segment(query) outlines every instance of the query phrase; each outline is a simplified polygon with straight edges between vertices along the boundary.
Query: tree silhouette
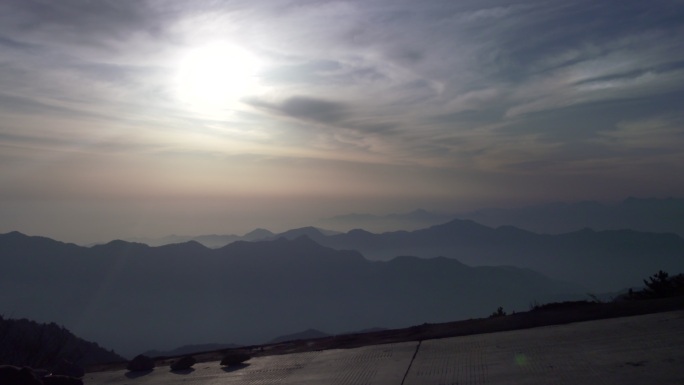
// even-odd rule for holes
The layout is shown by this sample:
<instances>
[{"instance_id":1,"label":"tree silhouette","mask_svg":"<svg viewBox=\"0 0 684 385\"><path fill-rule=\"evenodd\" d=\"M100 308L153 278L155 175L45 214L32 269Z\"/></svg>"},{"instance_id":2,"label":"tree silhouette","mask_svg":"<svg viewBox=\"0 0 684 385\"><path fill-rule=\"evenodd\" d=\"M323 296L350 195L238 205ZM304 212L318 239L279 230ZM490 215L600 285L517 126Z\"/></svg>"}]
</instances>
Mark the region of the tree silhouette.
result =
<instances>
[{"instance_id":1,"label":"tree silhouette","mask_svg":"<svg viewBox=\"0 0 684 385\"><path fill-rule=\"evenodd\" d=\"M502 309L504 308L500 306L501 307L498 307L497 311L491 314L489 318L498 317L506 316L506 312Z\"/></svg>"},{"instance_id":2,"label":"tree silhouette","mask_svg":"<svg viewBox=\"0 0 684 385\"><path fill-rule=\"evenodd\" d=\"M643 293L646 297L653 298L661 298L675 296L684 294L684 274L680 274L670 277L667 272L661 270L647 279L649 280L643 280L646 287L643 291Z\"/></svg>"}]
</instances>

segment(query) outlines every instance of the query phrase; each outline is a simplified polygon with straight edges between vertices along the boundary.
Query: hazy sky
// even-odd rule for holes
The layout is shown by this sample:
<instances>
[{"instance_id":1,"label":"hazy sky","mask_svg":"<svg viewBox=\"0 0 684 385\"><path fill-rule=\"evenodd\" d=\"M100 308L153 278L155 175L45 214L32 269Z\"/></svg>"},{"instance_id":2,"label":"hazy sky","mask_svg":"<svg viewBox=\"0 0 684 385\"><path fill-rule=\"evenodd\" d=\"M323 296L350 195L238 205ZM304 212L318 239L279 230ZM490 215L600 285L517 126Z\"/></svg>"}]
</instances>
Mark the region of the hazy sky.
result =
<instances>
[{"instance_id":1,"label":"hazy sky","mask_svg":"<svg viewBox=\"0 0 684 385\"><path fill-rule=\"evenodd\" d=\"M551 201L619 200L628 196L684 196L684 2L678 0L436 1L369 0L363 1L173 1L1 0L0 5L0 232L15 230L78 242L170 234L243 233L257 226L278 230L310 224L322 217L353 212L405 212L419 207L453 212L487 206L512 206Z\"/></svg>"}]
</instances>

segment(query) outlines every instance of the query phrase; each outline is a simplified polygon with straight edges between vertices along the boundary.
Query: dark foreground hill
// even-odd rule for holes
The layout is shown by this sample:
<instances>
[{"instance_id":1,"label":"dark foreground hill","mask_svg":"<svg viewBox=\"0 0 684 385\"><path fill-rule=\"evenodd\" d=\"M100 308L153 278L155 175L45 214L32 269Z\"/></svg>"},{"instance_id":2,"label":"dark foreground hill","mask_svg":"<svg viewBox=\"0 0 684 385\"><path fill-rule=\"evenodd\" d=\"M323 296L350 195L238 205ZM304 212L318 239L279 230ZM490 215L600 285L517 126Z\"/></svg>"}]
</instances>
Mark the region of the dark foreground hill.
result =
<instances>
[{"instance_id":1,"label":"dark foreground hill","mask_svg":"<svg viewBox=\"0 0 684 385\"><path fill-rule=\"evenodd\" d=\"M195 242L157 247L118 241L87 248L14 232L0 236L1 284L0 311L39 320L49 320L65 325L79 335L111 347L128 357L152 349L166 350L203 341L229 341L243 345L263 342L279 335L312 328L338 333L378 326L394 328L430 322L441 322L487 315L501 305L509 309L527 309L533 301L550 301L586 292L576 285L555 281L532 271L510 267L470 267L454 259L401 257L385 262L371 262L355 251L339 251L324 247L306 238L265 242L236 242L220 249L209 249Z\"/></svg>"},{"instance_id":2,"label":"dark foreground hill","mask_svg":"<svg viewBox=\"0 0 684 385\"><path fill-rule=\"evenodd\" d=\"M625 317L664 312L684 310L684 297L675 297L641 300L619 300L608 303L600 303L592 301L573 301L540 305L528 311L502 316L492 316L485 318L464 320L433 324L426 323L405 328L354 333L284 341L258 345L241 347L237 349L223 349L195 354L194 357L200 362L220 361L227 353L236 351L254 356L280 355L331 349L349 349L372 345L436 339L477 334L500 332L603 319ZM103 371L124 369L126 363L92 366L89 371ZM159 357L156 361L156 367L169 366L177 357Z\"/></svg>"},{"instance_id":3,"label":"dark foreground hill","mask_svg":"<svg viewBox=\"0 0 684 385\"><path fill-rule=\"evenodd\" d=\"M66 329L53 323L43 324L24 319L6 319L0 316L0 364L50 369L64 360L69 361L83 367L96 364L121 361L123 358L112 351L106 350L95 343L86 341L74 335Z\"/></svg>"}]
</instances>

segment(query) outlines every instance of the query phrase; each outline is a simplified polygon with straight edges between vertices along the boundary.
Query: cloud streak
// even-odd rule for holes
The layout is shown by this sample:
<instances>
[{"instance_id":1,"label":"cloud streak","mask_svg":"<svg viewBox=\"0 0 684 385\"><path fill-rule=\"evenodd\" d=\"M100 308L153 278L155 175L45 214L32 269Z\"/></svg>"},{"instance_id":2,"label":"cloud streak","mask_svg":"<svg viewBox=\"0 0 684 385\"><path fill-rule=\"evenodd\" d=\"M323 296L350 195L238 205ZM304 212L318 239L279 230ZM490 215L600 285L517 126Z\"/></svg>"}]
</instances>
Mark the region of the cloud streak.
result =
<instances>
[{"instance_id":1,"label":"cloud streak","mask_svg":"<svg viewBox=\"0 0 684 385\"><path fill-rule=\"evenodd\" d=\"M246 185L260 194L297 190L283 181L281 185L255 183L249 172L273 176L291 159L306 171L296 173L281 170L281 174L314 179L332 188L306 187L324 194L358 184L360 191L389 195L418 179L424 188L411 190L417 206L429 198L452 190L455 200L504 202L506 191L514 191L511 203L532 199L616 199L646 191L650 195L684 194L684 186L666 175L681 159L684 88L683 3L667 0L606 2L588 1L422 1L285 1L235 2L153 0L136 2L71 0L56 2L8 0L0 4L0 146L12 149L12 164L23 163L29 169L49 168L41 152L110 154L79 168L86 175L112 173L135 185L118 157L128 153L139 162L140 181L149 195L156 190L151 180L159 180L158 194L191 190L184 185L197 182L207 191L230 191L220 180L224 162L234 162L230 176L242 167ZM261 60L256 85L232 102L200 109L178 97L177 69L184 55L205 43L223 42L237 46ZM19 167L0 170L0 182L13 184L14 196L30 195L38 185L48 192L52 182L17 178ZM155 179L168 154L195 154L190 162L196 168L176 167L186 177ZM601 185L621 186L591 194L591 187L602 177ZM375 171L372 178L348 171L356 167ZM529 189L508 187L517 180L524 180ZM280 159L264 168L263 159ZM571 195L563 184L576 184ZM651 190L641 188L647 179Z\"/></svg>"}]
</instances>

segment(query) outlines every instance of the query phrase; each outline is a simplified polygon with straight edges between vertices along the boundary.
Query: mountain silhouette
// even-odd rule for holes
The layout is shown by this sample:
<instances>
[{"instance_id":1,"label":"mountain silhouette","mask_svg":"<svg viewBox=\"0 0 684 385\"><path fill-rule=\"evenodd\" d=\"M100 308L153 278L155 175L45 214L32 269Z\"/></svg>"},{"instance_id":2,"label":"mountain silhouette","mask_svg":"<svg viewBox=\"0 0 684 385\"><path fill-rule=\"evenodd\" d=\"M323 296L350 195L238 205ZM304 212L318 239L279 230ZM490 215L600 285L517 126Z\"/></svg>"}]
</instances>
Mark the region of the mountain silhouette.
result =
<instances>
[{"instance_id":1,"label":"mountain silhouette","mask_svg":"<svg viewBox=\"0 0 684 385\"><path fill-rule=\"evenodd\" d=\"M494 227L505 225L510 225L540 233L558 234L580 230L584 228L591 228L597 230L615 230L628 229L646 232L672 232L684 237L684 199L680 198L638 198L630 197L614 205L590 201L571 203L556 203L512 209L483 209L458 215L459 218L470 219L482 224Z\"/></svg>"},{"instance_id":2,"label":"mountain silhouette","mask_svg":"<svg viewBox=\"0 0 684 385\"><path fill-rule=\"evenodd\" d=\"M457 220L415 231L399 231L376 234L361 230L353 230L347 233L317 238L317 243L340 250L357 250L371 260L389 260L398 255L410 255L428 258L443 256L456 259L473 266L511 265L535 270L554 278L583 285L592 291L601 292L617 291L640 283L644 276L661 269L676 273L684 271L684 239L672 233L650 233L627 230L595 231L588 229L556 235L538 234L509 226L504 226L494 229L469 220Z\"/></svg>"},{"instance_id":3,"label":"mountain silhouette","mask_svg":"<svg viewBox=\"0 0 684 385\"><path fill-rule=\"evenodd\" d=\"M290 230L280 233L273 235L270 239L283 238L292 240L300 237L305 236L317 242L322 240L328 235L324 234L319 228L309 226Z\"/></svg>"},{"instance_id":4,"label":"mountain silhouette","mask_svg":"<svg viewBox=\"0 0 684 385\"><path fill-rule=\"evenodd\" d=\"M127 239L128 242L145 244L151 246L159 246L189 242L193 241L210 248L219 248L231 243L239 241L249 241L272 240L281 237L292 239L305 235L315 240L323 236L335 235L341 233L336 231L326 230L314 227L304 227L302 228L289 230L282 233L276 234L266 229L258 228L249 232L242 236L232 235L218 235L214 234L210 235L184 236L173 235L160 238L137 238ZM97 246L102 244L93 244Z\"/></svg>"},{"instance_id":5,"label":"mountain silhouette","mask_svg":"<svg viewBox=\"0 0 684 385\"><path fill-rule=\"evenodd\" d=\"M256 229L251 231L245 234L242 238L242 240L253 241L269 238L275 235L275 234L268 230L262 228L258 228Z\"/></svg>"},{"instance_id":6,"label":"mountain silhouette","mask_svg":"<svg viewBox=\"0 0 684 385\"><path fill-rule=\"evenodd\" d=\"M684 238L684 198L643 198L629 197L615 204L609 204L593 201L587 201L571 203L553 203L515 208L488 208L449 214L432 212L422 209L418 209L411 212L385 215L359 214L340 215L319 220L322 226L338 229L348 229L361 228L374 232L384 232L400 230L415 230L444 223L453 219L468 219L490 227L511 226L538 233L551 234L561 234L589 228L596 230L618 230L629 229L643 232L676 233Z\"/></svg>"},{"instance_id":7,"label":"mountain silhouette","mask_svg":"<svg viewBox=\"0 0 684 385\"><path fill-rule=\"evenodd\" d=\"M120 240L88 248L18 233L0 234L1 283L0 312L65 325L78 335L110 347L128 357L151 349L166 350L203 341L229 341L244 345L264 342L293 330L303 330L313 327L335 333L380 326L388 328L403 327L429 322L442 322L488 315L499 306L525 310L531 302L570 298L586 292L582 287L553 280L532 271L510 267L470 267L454 259L399 257L387 262L369 261L356 251L341 251L322 246L307 237L255 242L238 241L218 249L209 249L195 242L155 247Z\"/></svg>"}]
</instances>

